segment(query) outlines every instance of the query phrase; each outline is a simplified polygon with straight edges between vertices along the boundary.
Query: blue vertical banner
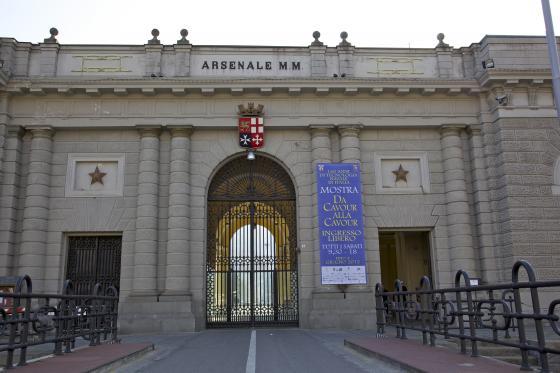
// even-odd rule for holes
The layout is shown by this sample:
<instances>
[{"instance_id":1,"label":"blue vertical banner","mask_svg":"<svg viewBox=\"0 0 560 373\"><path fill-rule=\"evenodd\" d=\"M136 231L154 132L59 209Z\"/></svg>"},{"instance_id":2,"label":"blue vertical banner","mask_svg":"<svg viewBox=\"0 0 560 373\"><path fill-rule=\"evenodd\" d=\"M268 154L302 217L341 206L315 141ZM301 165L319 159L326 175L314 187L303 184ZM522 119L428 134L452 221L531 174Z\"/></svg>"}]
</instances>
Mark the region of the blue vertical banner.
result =
<instances>
[{"instance_id":1,"label":"blue vertical banner","mask_svg":"<svg viewBox=\"0 0 560 373\"><path fill-rule=\"evenodd\" d=\"M318 212L320 243L321 277L322 284L366 284L366 267L363 228L362 199L359 163L321 163L316 166L318 201Z\"/></svg>"}]
</instances>

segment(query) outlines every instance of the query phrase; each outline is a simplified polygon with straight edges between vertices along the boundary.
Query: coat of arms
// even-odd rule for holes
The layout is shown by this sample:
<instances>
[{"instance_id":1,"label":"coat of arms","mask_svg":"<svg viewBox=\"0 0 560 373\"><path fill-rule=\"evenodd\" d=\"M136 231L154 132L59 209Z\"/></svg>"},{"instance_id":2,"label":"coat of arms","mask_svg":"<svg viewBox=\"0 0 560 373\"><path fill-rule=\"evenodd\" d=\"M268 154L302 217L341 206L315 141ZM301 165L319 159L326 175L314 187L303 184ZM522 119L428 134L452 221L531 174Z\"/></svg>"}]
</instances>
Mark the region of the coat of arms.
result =
<instances>
[{"instance_id":1,"label":"coat of arms","mask_svg":"<svg viewBox=\"0 0 560 373\"><path fill-rule=\"evenodd\" d=\"M247 108L243 105L238 105L240 118L238 123L239 131L239 143L241 147L251 149L257 149L264 146L264 121L262 115L264 106L259 104L255 109L254 103L249 103Z\"/></svg>"}]
</instances>

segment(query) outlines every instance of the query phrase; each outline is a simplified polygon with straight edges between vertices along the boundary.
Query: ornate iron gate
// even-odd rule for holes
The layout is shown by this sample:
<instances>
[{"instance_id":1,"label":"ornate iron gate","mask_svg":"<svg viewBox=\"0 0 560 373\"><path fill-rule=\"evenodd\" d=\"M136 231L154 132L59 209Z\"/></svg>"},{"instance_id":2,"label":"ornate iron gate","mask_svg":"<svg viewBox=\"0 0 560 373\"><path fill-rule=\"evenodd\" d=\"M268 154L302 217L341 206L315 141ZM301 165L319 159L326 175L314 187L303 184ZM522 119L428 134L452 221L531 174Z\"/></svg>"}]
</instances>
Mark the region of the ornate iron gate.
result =
<instances>
[{"instance_id":1,"label":"ornate iron gate","mask_svg":"<svg viewBox=\"0 0 560 373\"><path fill-rule=\"evenodd\" d=\"M67 269L67 274L66 278L71 280L74 286L74 290L75 294L91 294L93 287L96 283L100 283L104 289L113 286L118 290L120 282L121 252L122 240L121 236L71 236L69 239Z\"/></svg>"},{"instance_id":2,"label":"ornate iron gate","mask_svg":"<svg viewBox=\"0 0 560 373\"><path fill-rule=\"evenodd\" d=\"M224 165L211 182L208 196L207 265L207 327L265 326L270 325L298 325L298 298L297 253L295 190L288 174L274 161L260 156L252 162L241 156Z\"/></svg>"}]
</instances>

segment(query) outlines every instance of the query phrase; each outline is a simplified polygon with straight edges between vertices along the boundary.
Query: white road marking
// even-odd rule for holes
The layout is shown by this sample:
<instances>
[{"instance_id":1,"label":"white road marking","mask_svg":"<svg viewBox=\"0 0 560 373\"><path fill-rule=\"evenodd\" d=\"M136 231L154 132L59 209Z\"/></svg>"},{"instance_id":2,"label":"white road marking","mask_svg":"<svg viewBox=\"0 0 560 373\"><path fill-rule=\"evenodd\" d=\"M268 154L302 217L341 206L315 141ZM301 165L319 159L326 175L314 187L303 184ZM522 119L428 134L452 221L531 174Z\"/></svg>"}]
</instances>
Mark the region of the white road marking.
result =
<instances>
[{"instance_id":1,"label":"white road marking","mask_svg":"<svg viewBox=\"0 0 560 373\"><path fill-rule=\"evenodd\" d=\"M252 329L249 348L247 361L246 366L246 373L255 373L256 369L256 331Z\"/></svg>"}]
</instances>

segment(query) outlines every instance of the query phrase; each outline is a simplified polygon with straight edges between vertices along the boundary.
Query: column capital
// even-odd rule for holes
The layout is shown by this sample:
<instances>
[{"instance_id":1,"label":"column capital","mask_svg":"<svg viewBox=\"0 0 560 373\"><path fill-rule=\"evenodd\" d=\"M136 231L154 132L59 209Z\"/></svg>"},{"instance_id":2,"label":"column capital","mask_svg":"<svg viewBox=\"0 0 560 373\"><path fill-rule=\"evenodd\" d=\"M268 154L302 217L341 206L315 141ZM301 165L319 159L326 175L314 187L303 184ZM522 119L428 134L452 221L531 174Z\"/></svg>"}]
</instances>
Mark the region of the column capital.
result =
<instances>
[{"instance_id":1,"label":"column capital","mask_svg":"<svg viewBox=\"0 0 560 373\"><path fill-rule=\"evenodd\" d=\"M359 123L355 123L357 124L341 124L337 125L337 127L338 131L341 136L358 136L360 131L363 127L363 125Z\"/></svg>"},{"instance_id":2,"label":"column capital","mask_svg":"<svg viewBox=\"0 0 560 373\"><path fill-rule=\"evenodd\" d=\"M136 129L140 132L141 137L158 137L161 131L161 125L155 124L140 124L142 125L135 125Z\"/></svg>"},{"instance_id":3,"label":"column capital","mask_svg":"<svg viewBox=\"0 0 560 373\"><path fill-rule=\"evenodd\" d=\"M476 134L476 135L480 134L480 133L482 129L482 125L480 124L469 124L466 129L468 133L472 135Z\"/></svg>"},{"instance_id":4,"label":"column capital","mask_svg":"<svg viewBox=\"0 0 560 373\"><path fill-rule=\"evenodd\" d=\"M442 135L449 134L457 134L462 130L466 129L468 125L464 124L442 124L440 127L440 131Z\"/></svg>"},{"instance_id":5,"label":"column capital","mask_svg":"<svg viewBox=\"0 0 560 373\"><path fill-rule=\"evenodd\" d=\"M49 126L41 125L27 125L29 126L25 126L25 130L30 132L31 133L33 138L37 138L41 137L51 139L54 134L55 131L53 127Z\"/></svg>"},{"instance_id":6,"label":"column capital","mask_svg":"<svg viewBox=\"0 0 560 373\"><path fill-rule=\"evenodd\" d=\"M193 128L193 126L189 124L184 124L186 125L167 125L166 127L169 131L172 137L188 137L192 134Z\"/></svg>"},{"instance_id":7,"label":"column capital","mask_svg":"<svg viewBox=\"0 0 560 373\"><path fill-rule=\"evenodd\" d=\"M311 124L308 126L311 131L312 135L328 135L331 130L335 128L335 124Z\"/></svg>"},{"instance_id":8,"label":"column capital","mask_svg":"<svg viewBox=\"0 0 560 373\"><path fill-rule=\"evenodd\" d=\"M335 128L335 125L331 123L312 123L307 126L311 129L330 129L328 130Z\"/></svg>"}]
</instances>

